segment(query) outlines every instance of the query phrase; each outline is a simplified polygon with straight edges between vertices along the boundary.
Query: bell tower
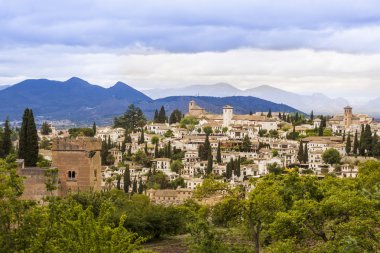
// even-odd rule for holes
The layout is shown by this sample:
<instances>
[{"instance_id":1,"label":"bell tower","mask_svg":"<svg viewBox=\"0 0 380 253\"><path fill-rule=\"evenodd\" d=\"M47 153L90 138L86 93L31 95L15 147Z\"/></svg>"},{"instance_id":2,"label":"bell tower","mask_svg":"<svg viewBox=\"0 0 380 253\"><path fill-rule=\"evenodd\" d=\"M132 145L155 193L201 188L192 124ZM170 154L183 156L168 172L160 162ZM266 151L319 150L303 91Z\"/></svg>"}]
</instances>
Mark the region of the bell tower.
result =
<instances>
[{"instance_id":1,"label":"bell tower","mask_svg":"<svg viewBox=\"0 0 380 253\"><path fill-rule=\"evenodd\" d=\"M353 116L352 111L352 107L348 106L347 105L344 109L344 123L345 127L349 127L352 123L352 118Z\"/></svg>"}]
</instances>

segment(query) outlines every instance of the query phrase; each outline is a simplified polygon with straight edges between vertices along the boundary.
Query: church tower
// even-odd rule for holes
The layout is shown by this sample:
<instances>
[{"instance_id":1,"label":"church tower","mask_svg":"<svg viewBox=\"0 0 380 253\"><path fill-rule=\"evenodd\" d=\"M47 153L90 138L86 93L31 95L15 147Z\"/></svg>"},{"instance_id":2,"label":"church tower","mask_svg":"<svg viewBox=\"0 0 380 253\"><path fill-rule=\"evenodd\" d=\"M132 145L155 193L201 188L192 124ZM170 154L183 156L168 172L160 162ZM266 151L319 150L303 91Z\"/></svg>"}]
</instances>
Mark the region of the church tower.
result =
<instances>
[{"instance_id":1,"label":"church tower","mask_svg":"<svg viewBox=\"0 0 380 253\"><path fill-rule=\"evenodd\" d=\"M223 126L226 127L230 126L231 124L232 119L233 115L233 107L228 105L227 105L223 107Z\"/></svg>"},{"instance_id":2,"label":"church tower","mask_svg":"<svg viewBox=\"0 0 380 253\"><path fill-rule=\"evenodd\" d=\"M350 126L352 123L352 118L353 116L352 111L352 107L348 106L347 105L344 109L344 124L346 128Z\"/></svg>"}]
</instances>

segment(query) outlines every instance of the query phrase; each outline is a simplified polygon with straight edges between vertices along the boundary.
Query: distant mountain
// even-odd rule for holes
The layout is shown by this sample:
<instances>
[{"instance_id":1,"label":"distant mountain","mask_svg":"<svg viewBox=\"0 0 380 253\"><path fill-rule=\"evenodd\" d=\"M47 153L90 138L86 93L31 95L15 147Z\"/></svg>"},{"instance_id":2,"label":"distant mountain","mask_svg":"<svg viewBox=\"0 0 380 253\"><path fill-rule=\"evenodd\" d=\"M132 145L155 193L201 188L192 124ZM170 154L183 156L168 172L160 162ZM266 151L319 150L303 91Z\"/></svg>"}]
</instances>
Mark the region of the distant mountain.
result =
<instances>
[{"instance_id":1,"label":"distant mountain","mask_svg":"<svg viewBox=\"0 0 380 253\"><path fill-rule=\"evenodd\" d=\"M0 90L3 90L9 87L11 87L11 85L0 85Z\"/></svg>"},{"instance_id":2,"label":"distant mountain","mask_svg":"<svg viewBox=\"0 0 380 253\"><path fill-rule=\"evenodd\" d=\"M0 106L0 118L4 118L8 116L12 119L20 119L25 108L28 107L32 108L36 116L42 116L48 119L69 119L78 122L78 121L97 120L101 121L106 116L110 117L122 113L130 103L149 102L153 101L149 97L127 85L120 82L109 88L93 85L79 78L74 77L64 82L42 79L32 79L23 81L8 88L0 91L0 99L2 102Z\"/></svg>"},{"instance_id":3,"label":"distant mountain","mask_svg":"<svg viewBox=\"0 0 380 253\"><path fill-rule=\"evenodd\" d=\"M154 89L142 91L143 92L150 97L154 99L167 97L170 96L203 96L224 97L242 95L240 90L229 84L225 83L219 83L211 85L195 85L189 86L182 88L158 89Z\"/></svg>"},{"instance_id":4,"label":"distant mountain","mask_svg":"<svg viewBox=\"0 0 380 253\"><path fill-rule=\"evenodd\" d=\"M374 117L378 119L380 119L380 97L378 97L378 98L370 100L367 104L360 106L355 111L361 112L365 112Z\"/></svg>"},{"instance_id":5,"label":"distant mountain","mask_svg":"<svg viewBox=\"0 0 380 253\"><path fill-rule=\"evenodd\" d=\"M264 85L253 88L241 92L249 96L253 96L272 101L278 103L283 103L308 113L314 110L314 113L329 114L341 113L344 107L350 103L348 101L342 98L338 98L334 99L328 97L320 93L315 93L311 95L302 95L290 92L285 91L268 85Z\"/></svg>"},{"instance_id":6,"label":"distant mountain","mask_svg":"<svg viewBox=\"0 0 380 253\"><path fill-rule=\"evenodd\" d=\"M113 118L124 113L128 106L132 103L142 108L145 114L150 118L152 118L154 111L163 105L168 113L177 108L185 114L188 110L188 104L190 100L194 100L208 111L215 113L221 113L224 105L229 105L233 106L236 113L244 113L273 110L272 111L296 112L298 110L283 104L279 104L254 97L240 96L232 96L232 91L237 89L232 87L228 97L219 98L210 90L208 96L174 96L153 100L149 97L124 83L118 82L113 86L109 88L104 88L100 86L91 84L86 81L76 77L74 77L64 82L44 79L36 79L26 80L0 91L0 120L9 116L11 120L20 120L22 116L23 110L27 107L32 108L36 117L40 119L53 120L60 120L67 119L79 124L88 123L95 121L99 124L110 124Z\"/></svg>"},{"instance_id":7,"label":"distant mountain","mask_svg":"<svg viewBox=\"0 0 380 253\"><path fill-rule=\"evenodd\" d=\"M343 107L349 104L347 100L340 98L333 99L319 93L317 93L310 95L302 95L290 92L267 85L262 85L254 88L243 90L238 89L229 84L222 83L211 85L198 85L188 86L184 88L170 89L156 89L144 91L143 92L153 98L162 98L168 96L173 96L194 95L219 97L234 96L251 96L271 101L277 103L283 103L308 113L313 109L315 113L330 114L341 112Z\"/></svg>"}]
</instances>

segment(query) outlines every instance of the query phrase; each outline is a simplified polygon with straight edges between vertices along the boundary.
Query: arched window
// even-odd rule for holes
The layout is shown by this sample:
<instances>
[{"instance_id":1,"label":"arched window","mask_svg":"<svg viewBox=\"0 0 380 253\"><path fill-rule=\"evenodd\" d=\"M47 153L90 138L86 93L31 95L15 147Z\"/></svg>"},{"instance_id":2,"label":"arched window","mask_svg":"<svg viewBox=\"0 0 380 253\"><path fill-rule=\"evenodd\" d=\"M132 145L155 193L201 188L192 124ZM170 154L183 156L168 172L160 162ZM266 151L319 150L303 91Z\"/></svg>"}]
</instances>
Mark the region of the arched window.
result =
<instances>
[{"instance_id":1,"label":"arched window","mask_svg":"<svg viewBox=\"0 0 380 253\"><path fill-rule=\"evenodd\" d=\"M68 180L75 180L76 178L76 172L74 171L68 171Z\"/></svg>"}]
</instances>

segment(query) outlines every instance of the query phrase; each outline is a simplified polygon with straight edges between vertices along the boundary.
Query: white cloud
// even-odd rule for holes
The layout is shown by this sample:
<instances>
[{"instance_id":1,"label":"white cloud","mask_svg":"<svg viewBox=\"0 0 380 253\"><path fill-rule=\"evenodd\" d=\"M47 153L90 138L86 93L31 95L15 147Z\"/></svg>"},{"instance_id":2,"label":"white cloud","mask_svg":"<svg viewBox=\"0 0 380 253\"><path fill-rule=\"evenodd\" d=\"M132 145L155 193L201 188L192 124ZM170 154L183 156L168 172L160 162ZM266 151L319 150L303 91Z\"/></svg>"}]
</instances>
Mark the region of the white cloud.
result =
<instances>
[{"instance_id":1,"label":"white cloud","mask_svg":"<svg viewBox=\"0 0 380 253\"><path fill-rule=\"evenodd\" d=\"M0 64L0 83L5 84L13 83L28 78L46 78L64 80L72 76L78 76L96 84L108 86L120 80L132 85L139 90L158 87L171 87L195 84L211 84L219 82L227 82L243 89L268 84L291 91L302 93L322 92L334 96L341 96L359 100L364 97L376 97L380 89L380 54L357 54L339 53L331 51L315 51L307 49L285 50L239 49L222 52L176 53L156 51L138 46L121 50L108 50L100 48L85 48L61 46L44 46L37 48L20 48L0 51L3 60Z\"/></svg>"}]
</instances>

